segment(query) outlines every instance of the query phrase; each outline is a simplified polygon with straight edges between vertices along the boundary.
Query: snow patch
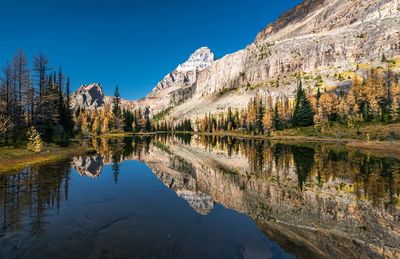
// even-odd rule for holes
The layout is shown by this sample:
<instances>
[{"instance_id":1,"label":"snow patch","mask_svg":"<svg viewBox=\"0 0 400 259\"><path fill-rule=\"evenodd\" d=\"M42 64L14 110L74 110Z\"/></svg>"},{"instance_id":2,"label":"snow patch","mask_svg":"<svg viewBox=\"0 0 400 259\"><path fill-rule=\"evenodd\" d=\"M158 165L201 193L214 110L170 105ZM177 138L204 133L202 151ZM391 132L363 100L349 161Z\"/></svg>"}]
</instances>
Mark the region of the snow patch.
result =
<instances>
[{"instance_id":1,"label":"snow patch","mask_svg":"<svg viewBox=\"0 0 400 259\"><path fill-rule=\"evenodd\" d=\"M214 61L214 55L211 50L207 47L202 47L198 49L189 57L187 61L182 64L179 65L175 70L179 72L200 71L206 68L211 65Z\"/></svg>"}]
</instances>

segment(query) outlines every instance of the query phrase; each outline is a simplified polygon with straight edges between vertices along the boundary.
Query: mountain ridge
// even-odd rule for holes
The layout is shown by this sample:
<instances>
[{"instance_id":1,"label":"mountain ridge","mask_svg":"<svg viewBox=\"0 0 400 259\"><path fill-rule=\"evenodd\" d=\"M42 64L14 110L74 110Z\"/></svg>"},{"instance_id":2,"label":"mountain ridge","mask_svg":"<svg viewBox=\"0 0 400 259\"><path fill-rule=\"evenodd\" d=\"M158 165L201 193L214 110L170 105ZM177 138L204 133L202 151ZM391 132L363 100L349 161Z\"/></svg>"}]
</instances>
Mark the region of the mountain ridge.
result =
<instances>
[{"instance_id":1,"label":"mountain ridge","mask_svg":"<svg viewBox=\"0 0 400 259\"><path fill-rule=\"evenodd\" d=\"M361 75L366 74L366 69L360 68L360 64L382 66L380 59L383 54L390 59L400 55L400 2L396 0L336 0L332 1L320 0L306 0L285 13L258 33L254 41L245 48L216 60L211 50L203 47L195 51L192 55L199 51L201 55L206 56L205 62L189 66L191 57L162 79L147 96L139 100L129 101L129 107L150 107L152 115L168 110L168 119L179 120L186 117L193 118L207 113L220 111L229 108L245 108L250 98L257 94L292 97L300 75L305 87L311 91L315 91L315 85L320 84L326 89L350 86L351 80L338 80L332 75L338 73L353 73Z\"/></svg>"}]
</instances>

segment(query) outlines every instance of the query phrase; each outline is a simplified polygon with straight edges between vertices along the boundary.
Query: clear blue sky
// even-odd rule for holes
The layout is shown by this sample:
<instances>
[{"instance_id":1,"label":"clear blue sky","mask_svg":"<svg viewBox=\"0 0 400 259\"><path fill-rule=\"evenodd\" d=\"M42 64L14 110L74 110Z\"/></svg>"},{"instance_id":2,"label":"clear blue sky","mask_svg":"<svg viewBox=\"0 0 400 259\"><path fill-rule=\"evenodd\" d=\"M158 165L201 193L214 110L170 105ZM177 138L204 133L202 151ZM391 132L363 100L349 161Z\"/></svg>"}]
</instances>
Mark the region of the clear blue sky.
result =
<instances>
[{"instance_id":1,"label":"clear blue sky","mask_svg":"<svg viewBox=\"0 0 400 259\"><path fill-rule=\"evenodd\" d=\"M40 52L46 54L54 67L63 66L63 70L70 76L74 91L79 85L97 81L102 84L106 94L111 95L116 84L120 86L122 96L129 99L140 98L149 92L155 84L180 63L186 60L193 51L202 46L208 46L215 54L217 58L240 49L252 42L258 32L282 13L298 4L301 0L168 0L39 0L0 0L0 62L2 66L21 48L31 60L32 56Z\"/></svg>"}]
</instances>

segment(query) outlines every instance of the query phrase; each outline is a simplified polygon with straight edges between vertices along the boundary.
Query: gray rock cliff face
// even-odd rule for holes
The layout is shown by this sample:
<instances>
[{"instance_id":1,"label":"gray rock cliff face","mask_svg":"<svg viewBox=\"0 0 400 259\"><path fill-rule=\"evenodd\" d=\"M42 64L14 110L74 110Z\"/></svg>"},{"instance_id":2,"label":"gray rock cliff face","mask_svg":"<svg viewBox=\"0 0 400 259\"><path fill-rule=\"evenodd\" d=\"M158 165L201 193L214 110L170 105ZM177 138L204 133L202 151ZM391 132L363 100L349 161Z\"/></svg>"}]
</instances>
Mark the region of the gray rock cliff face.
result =
<instances>
[{"instance_id":1,"label":"gray rock cliff face","mask_svg":"<svg viewBox=\"0 0 400 259\"><path fill-rule=\"evenodd\" d=\"M72 102L71 104L74 109L80 108L91 109L95 109L100 107L104 105L105 101L105 98L101 85L97 83L91 83L93 84L83 85L76 91L72 97Z\"/></svg>"},{"instance_id":2,"label":"gray rock cliff face","mask_svg":"<svg viewBox=\"0 0 400 259\"><path fill-rule=\"evenodd\" d=\"M163 107L173 106L171 118L193 117L210 112L215 112L228 107L237 108L242 108L246 106L249 99L258 92L275 96L283 95L292 96L295 89L297 80L295 73L307 73L314 76L321 75L322 79L333 87L343 82L336 82L329 77L336 72L351 71L357 71L357 64L376 64L381 59L382 55L392 58L400 55L400 2L396 0L306 0L292 10L284 14L275 22L269 25L258 34L254 42L244 49L223 57L197 73L195 80L191 86L192 79L183 87L192 87L191 95L178 103L174 103L169 93L160 92L156 96L152 92L146 102L149 107L156 106L158 111ZM181 83L171 83L168 88L173 89L183 88ZM315 81L306 82L306 87L314 87ZM278 80L280 87L275 87Z\"/></svg>"},{"instance_id":3,"label":"gray rock cliff face","mask_svg":"<svg viewBox=\"0 0 400 259\"><path fill-rule=\"evenodd\" d=\"M346 72L365 73L358 65L366 65L384 66L380 61L383 54L390 59L400 57L400 0L306 0L281 16L278 20L259 32L254 41L245 48L216 60L211 50L206 47L196 50L189 59L163 78L145 98L129 102L129 107L150 107L152 115L167 109L169 118L177 120L187 117L201 116L206 113L219 111L228 108L244 108L251 97L258 93L275 96L293 96L297 81L298 73L307 74L311 79L303 82L306 87L312 89L318 77L326 85L333 88L342 84L351 85L351 82L340 82L332 76L337 72ZM80 105L101 106L102 100L95 101L87 95L77 96L76 103ZM400 67L395 67L396 72L400 72Z\"/></svg>"},{"instance_id":4,"label":"gray rock cliff face","mask_svg":"<svg viewBox=\"0 0 400 259\"><path fill-rule=\"evenodd\" d=\"M181 64L173 71L164 77L144 99L138 101L136 105L143 107L150 106L153 114L154 114L167 108L184 102L193 95L194 91L193 87L196 82L199 73L210 66L214 63L214 55L209 48L203 47L198 49L191 55L187 61Z\"/></svg>"},{"instance_id":5,"label":"gray rock cliff face","mask_svg":"<svg viewBox=\"0 0 400 259\"><path fill-rule=\"evenodd\" d=\"M97 83L90 83L92 84L83 85L78 88L72 96L71 101L71 105L74 110L79 109L91 110L94 109L100 109L104 107L104 105L112 105L113 97L105 95L102 88L101 84ZM121 107L124 109L134 109L136 102L123 99L121 99Z\"/></svg>"}]
</instances>

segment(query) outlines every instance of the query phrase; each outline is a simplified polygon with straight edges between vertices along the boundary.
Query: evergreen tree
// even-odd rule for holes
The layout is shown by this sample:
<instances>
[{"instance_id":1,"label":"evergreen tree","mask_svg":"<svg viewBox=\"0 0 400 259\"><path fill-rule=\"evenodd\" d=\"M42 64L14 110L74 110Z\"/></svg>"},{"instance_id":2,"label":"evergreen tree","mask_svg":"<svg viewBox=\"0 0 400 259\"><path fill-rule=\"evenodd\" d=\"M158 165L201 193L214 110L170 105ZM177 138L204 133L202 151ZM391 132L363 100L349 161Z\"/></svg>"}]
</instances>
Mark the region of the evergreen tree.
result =
<instances>
[{"instance_id":1,"label":"evergreen tree","mask_svg":"<svg viewBox=\"0 0 400 259\"><path fill-rule=\"evenodd\" d=\"M316 96L317 102L321 96L321 93L319 85L318 87Z\"/></svg>"},{"instance_id":2,"label":"evergreen tree","mask_svg":"<svg viewBox=\"0 0 400 259\"><path fill-rule=\"evenodd\" d=\"M152 131L152 127L150 118L148 117L144 120L146 121L145 126L145 130L146 132L150 132Z\"/></svg>"},{"instance_id":3,"label":"evergreen tree","mask_svg":"<svg viewBox=\"0 0 400 259\"><path fill-rule=\"evenodd\" d=\"M40 133L44 140L49 141L57 141L64 137L67 128L72 128L74 125L66 127L62 121L69 117L72 121L72 111L70 116L66 116L66 108L63 90L63 74L60 67L58 74L49 68L47 58L43 55L39 55L34 58L33 70L35 71L36 81L31 80L31 75L28 63L26 58L22 51L19 51L13 59L12 65L7 64L3 71L3 75L0 84L0 116L3 121L7 121L6 132L2 134L6 144L11 136L15 144L18 138L26 139L26 132L32 125ZM38 90L36 95L35 88Z\"/></svg>"},{"instance_id":4,"label":"evergreen tree","mask_svg":"<svg viewBox=\"0 0 400 259\"><path fill-rule=\"evenodd\" d=\"M123 128L125 132L129 132L133 131L134 116L132 112L128 110L124 110L123 113L124 126Z\"/></svg>"},{"instance_id":5,"label":"evergreen tree","mask_svg":"<svg viewBox=\"0 0 400 259\"><path fill-rule=\"evenodd\" d=\"M113 107L113 115L116 116L120 114L120 103L121 99L120 97L119 88L117 84L114 92Z\"/></svg>"},{"instance_id":6,"label":"evergreen tree","mask_svg":"<svg viewBox=\"0 0 400 259\"><path fill-rule=\"evenodd\" d=\"M255 98L259 100L256 103L256 113L255 130L256 134L263 134L264 132L263 122L264 108L265 110L264 105L262 99L263 98Z\"/></svg>"},{"instance_id":7,"label":"evergreen tree","mask_svg":"<svg viewBox=\"0 0 400 259\"><path fill-rule=\"evenodd\" d=\"M118 131L122 131L124 126L123 118L120 105L121 99L119 91L118 84L115 89L114 95L112 113L113 111L113 126L114 130Z\"/></svg>"},{"instance_id":8,"label":"evergreen tree","mask_svg":"<svg viewBox=\"0 0 400 259\"><path fill-rule=\"evenodd\" d=\"M279 113L278 104L276 101L275 106L273 118L273 127L277 130L281 130L282 128L280 116Z\"/></svg>"},{"instance_id":9,"label":"evergreen tree","mask_svg":"<svg viewBox=\"0 0 400 259\"><path fill-rule=\"evenodd\" d=\"M297 91L296 98L296 102L293 117L293 125L296 126L302 127L311 126L314 124L313 121L314 113L313 115L312 107L303 90L301 80L300 82Z\"/></svg>"}]
</instances>

